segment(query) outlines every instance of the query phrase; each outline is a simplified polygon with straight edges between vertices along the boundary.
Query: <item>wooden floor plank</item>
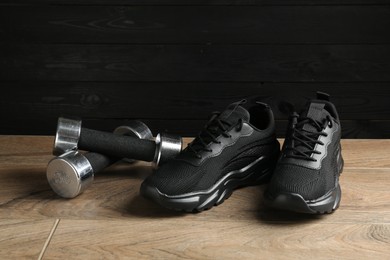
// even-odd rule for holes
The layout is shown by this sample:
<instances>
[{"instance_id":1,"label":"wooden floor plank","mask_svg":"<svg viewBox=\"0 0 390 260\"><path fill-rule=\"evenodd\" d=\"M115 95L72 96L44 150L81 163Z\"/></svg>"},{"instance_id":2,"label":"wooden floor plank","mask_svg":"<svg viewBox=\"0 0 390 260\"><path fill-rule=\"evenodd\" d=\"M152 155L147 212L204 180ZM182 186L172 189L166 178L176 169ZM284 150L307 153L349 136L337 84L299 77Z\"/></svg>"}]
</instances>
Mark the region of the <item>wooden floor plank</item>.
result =
<instances>
[{"instance_id":1,"label":"wooden floor plank","mask_svg":"<svg viewBox=\"0 0 390 260\"><path fill-rule=\"evenodd\" d=\"M27 136L21 135L23 136L17 135L0 135L0 143L1 141L0 150L0 158L3 158L3 156L11 157L14 156L22 156L26 157L26 159L32 156L43 154L51 154L51 150L54 142L54 136Z\"/></svg>"},{"instance_id":2,"label":"wooden floor plank","mask_svg":"<svg viewBox=\"0 0 390 260\"><path fill-rule=\"evenodd\" d=\"M0 192L1 204L0 218L16 218L21 217L44 218L83 219L136 219L144 217L183 217L183 215L166 210L143 198L139 194L139 187L145 177L152 173L150 167L141 165L130 170L127 166L122 165L95 176L95 181L89 189L74 199L62 199L53 192L43 178L39 181L29 179L16 186L6 187ZM390 223L390 194L388 190L388 185L390 178L390 170L386 169L367 171L369 170L345 169L340 181L343 193L341 206L336 214L323 218L324 223ZM192 221L201 221L213 219L221 219L252 220L257 217L265 221L300 221L301 215L287 215L283 212L274 211L264 207L262 195L266 185L239 189L222 205L204 213L187 216ZM0 176L4 175L0 170Z\"/></svg>"},{"instance_id":3,"label":"wooden floor plank","mask_svg":"<svg viewBox=\"0 0 390 260\"><path fill-rule=\"evenodd\" d=\"M288 213L264 207L262 197L266 185L245 188L235 191L231 197L221 205L199 214L185 214L167 210L139 196L140 183L154 171L148 163L140 162L132 166L120 163L96 175L93 185L77 198L68 200L58 197L50 188L46 179L46 165L50 159L53 140L52 136L31 137L27 136L0 136L0 227L2 231L0 238L0 258L37 258L41 251L44 259L64 258L68 259L101 258L163 258L228 259L265 257L325 259L336 258L354 259L358 258L385 259L390 258L390 194L389 190L390 176L390 140L342 140L345 167L340 179L343 194L340 208L333 214L316 216ZM53 229L54 222L61 218L57 229ZM191 138L185 138L186 144ZM45 241L48 246L44 251ZM50 230L53 236L49 238Z\"/></svg>"},{"instance_id":4,"label":"wooden floor plank","mask_svg":"<svg viewBox=\"0 0 390 260\"><path fill-rule=\"evenodd\" d=\"M6 207L7 204L12 203L18 201L24 201L33 206L32 202L36 200L43 192L47 192L51 190L46 178L46 174L44 166L38 168L33 166L29 168L27 166L23 169L0 169L0 184L2 188L0 190L0 209Z\"/></svg>"},{"instance_id":5,"label":"wooden floor plank","mask_svg":"<svg viewBox=\"0 0 390 260\"><path fill-rule=\"evenodd\" d=\"M368 140L358 140L342 140L342 152L344 159L345 163L345 167L358 168L390 168L390 139Z\"/></svg>"},{"instance_id":6,"label":"wooden floor plank","mask_svg":"<svg viewBox=\"0 0 390 260\"><path fill-rule=\"evenodd\" d=\"M53 219L39 220L35 220L26 218L24 219L0 219L0 226L1 233L0 238L0 259L37 259L42 249L55 221Z\"/></svg>"},{"instance_id":7,"label":"wooden floor plank","mask_svg":"<svg viewBox=\"0 0 390 260\"><path fill-rule=\"evenodd\" d=\"M46 253L47 259L54 259L69 258L73 259L98 258L119 258L128 257L136 259L232 259L259 259L259 257L266 259L272 259L276 256L286 259L356 259L356 255L361 259L386 259L390 254L390 224L348 224L342 225L308 221L299 225L283 224L270 224L258 222L220 221L189 222L166 218L162 219L158 218L145 221L110 221L64 220L60 223L56 233Z\"/></svg>"}]
</instances>

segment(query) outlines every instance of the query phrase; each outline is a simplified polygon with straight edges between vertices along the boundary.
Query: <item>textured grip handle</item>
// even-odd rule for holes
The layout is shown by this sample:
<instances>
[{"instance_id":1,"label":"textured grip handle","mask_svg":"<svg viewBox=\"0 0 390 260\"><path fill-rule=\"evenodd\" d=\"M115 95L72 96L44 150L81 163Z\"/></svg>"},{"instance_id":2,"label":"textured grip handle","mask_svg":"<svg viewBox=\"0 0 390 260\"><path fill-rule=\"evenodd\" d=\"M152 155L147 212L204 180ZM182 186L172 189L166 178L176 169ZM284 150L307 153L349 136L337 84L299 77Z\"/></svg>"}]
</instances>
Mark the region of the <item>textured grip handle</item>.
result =
<instances>
[{"instance_id":1,"label":"textured grip handle","mask_svg":"<svg viewBox=\"0 0 390 260\"><path fill-rule=\"evenodd\" d=\"M91 151L103 154L107 154L114 157L121 158L128 158L145 161L153 161L156 149L156 142L149 140L145 140L130 136L119 136L112 133L104 132L85 128L81 128L80 138L78 144L78 149L84 150Z\"/></svg>"},{"instance_id":2,"label":"textured grip handle","mask_svg":"<svg viewBox=\"0 0 390 260\"><path fill-rule=\"evenodd\" d=\"M92 168L94 173L96 174L96 173L101 171L119 160L118 158L109 157L105 155L97 153L91 152L87 152L89 153L85 153L84 155L88 160L91 165Z\"/></svg>"}]
</instances>

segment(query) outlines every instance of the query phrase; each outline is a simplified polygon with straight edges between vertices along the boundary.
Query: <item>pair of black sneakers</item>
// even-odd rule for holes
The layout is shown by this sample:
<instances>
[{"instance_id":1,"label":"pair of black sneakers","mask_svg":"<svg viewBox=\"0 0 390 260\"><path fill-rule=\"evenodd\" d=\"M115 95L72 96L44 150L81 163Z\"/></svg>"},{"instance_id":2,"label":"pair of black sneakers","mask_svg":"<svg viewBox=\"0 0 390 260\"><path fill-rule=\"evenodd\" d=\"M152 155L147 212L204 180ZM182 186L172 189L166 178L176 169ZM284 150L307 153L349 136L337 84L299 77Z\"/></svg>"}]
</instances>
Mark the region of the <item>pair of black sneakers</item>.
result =
<instances>
[{"instance_id":1,"label":"pair of black sneakers","mask_svg":"<svg viewBox=\"0 0 390 260\"><path fill-rule=\"evenodd\" d=\"M211 117L199 134L180 155L159 168L156 173L148 177L141 185L141 194L166 208L189 212L199 212L220 204L231 195L236 188L270 182L264 195L266 205L275 208L305 213L319 214L332 212L340 205L341 191L338 179L343 167L343 162L340 143L341 133L340 121L335 107L329 100L329 95L319 92L316 99L310 101L300 114L295 113L291 115L285 140L281 153L279 143L276 138L274 117L269 105L258 102L247 110L243 107L244 101L230 104L225 111L212 113Z\"/></svg>"}]
</instances>

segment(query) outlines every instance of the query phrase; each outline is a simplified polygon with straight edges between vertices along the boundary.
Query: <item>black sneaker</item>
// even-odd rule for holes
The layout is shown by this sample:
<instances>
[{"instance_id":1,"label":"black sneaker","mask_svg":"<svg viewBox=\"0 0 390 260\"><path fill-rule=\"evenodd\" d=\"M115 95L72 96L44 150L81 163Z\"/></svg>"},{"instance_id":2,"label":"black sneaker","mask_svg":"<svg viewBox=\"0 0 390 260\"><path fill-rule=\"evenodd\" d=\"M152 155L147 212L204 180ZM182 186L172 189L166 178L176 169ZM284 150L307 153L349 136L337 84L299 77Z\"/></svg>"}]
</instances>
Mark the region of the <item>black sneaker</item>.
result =
<instances>
[{"instance_id":1,"label":"black sneaker","mask_svg":"<svg viewBox=\"0 0 390 260\"><path fill-rule=\"evenodd\" d=\"M171 160L161 167L141 184L141 194L166 208L189 212L198 212L220 204L231 195L234 189L245 186L254 185L269 181L280 152L280 146L276 138L273 113L268 105L259 103L247 110L241 106L246 101L241 101L228 106L224 112L214 112L204 128L199 134L177 158Z\"/></svg>"},{"instance_id":2,"label":"black sneaker","mask_svg":"<svg viewBox=\"0 0 390 260\"><path fill-rule=\"evenodd\" d=\"M295 113L291 116L285 142L283 146L281 155L274 172L273 176L265 193L265 203L271 207L298 212L316 214L330 213L337 209L340 203L341 195L341 191L339 183L339 176L343 168L343 161L340 142L341 134L341 128L339 118L335 106L329 100L329 95L317 91L317 100L313 100L308 103L306 109L299 115Z\"/></svg>"}]
</instances>

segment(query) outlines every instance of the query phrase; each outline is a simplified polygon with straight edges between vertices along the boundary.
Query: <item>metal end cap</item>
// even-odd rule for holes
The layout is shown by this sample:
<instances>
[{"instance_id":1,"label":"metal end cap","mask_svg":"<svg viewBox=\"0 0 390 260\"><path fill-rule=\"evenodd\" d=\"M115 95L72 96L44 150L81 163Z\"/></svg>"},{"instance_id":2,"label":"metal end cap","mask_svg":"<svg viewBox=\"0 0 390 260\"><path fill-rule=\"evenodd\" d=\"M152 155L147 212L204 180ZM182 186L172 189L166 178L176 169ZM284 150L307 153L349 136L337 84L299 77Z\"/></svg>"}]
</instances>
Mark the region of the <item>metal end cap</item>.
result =
<instances>
[{"instance_id":1,"label":"metal end cap","mask_svg":"<svg viewBox=\"0 0 390 260\"><path fill-rule=\"evenodd\" d=\"M69 119L60 117L58 120L57 129L54 143L53 148L53 155L57 156L72 150L77 150L78 142L80 137L82 120Z\"/></svg>"},{"instance_id":2,"label":"metal end cap","mask_svg":"<svg viewBox=\"0 0 390 260\"><path fill-rule=\"evenodd\" d=\"M169 160L177 156L181 152L182 148L182 139L180 136L169 134L163 133L156 135L156 150L154 158L152 164L155 168L159 165L163 164Z\"/></svg>"},{"instance_id":3,"label":"metal end cap","mask_svg":"<svg viewBox=\"0 0 390 260\"><path fill-rule=\"evenodd\" d=\"M62 155L53 159L48 163L47 170L47 179L51 187L55 193L64 198L74 198L85 190L92 182L94 178L93 168L88 160L85 156L78 152L70 151Z\"/></svg>"},{"instance_id":4,"label":"metal end cap","mask_svg":"<svg viewBox=\"0 0 390 260\"><path fill-rule=\"evenodd\" d=\"M141 139L151 140L153 139L153 135L151 131L147 125L140 121L136 120L131 120L133 121L130 121L125 125L117 127L114 131L114 134L129 136L137 137Z\"/></svg>"}]
</instances>

